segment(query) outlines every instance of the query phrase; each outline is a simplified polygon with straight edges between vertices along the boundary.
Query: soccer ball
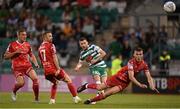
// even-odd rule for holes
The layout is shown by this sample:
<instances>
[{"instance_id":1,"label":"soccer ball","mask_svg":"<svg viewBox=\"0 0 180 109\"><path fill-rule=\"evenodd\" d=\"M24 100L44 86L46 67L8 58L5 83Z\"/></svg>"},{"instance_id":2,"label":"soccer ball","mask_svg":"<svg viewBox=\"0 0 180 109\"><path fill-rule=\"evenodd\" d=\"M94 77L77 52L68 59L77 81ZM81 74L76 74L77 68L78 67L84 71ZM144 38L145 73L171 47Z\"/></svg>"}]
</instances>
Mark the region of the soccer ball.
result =
<instances>
[{"instance_id":1,"label":"soccer ball","mask_svg":"<svg viewBox=\"0 0 180 109\"><path fill-rule=\"evenodd\" d=\"M176 6L174 2L170 1L169 1L165 3L163 9L167 12L174 12L176 10Z\"/></svg>"}]
</instances>

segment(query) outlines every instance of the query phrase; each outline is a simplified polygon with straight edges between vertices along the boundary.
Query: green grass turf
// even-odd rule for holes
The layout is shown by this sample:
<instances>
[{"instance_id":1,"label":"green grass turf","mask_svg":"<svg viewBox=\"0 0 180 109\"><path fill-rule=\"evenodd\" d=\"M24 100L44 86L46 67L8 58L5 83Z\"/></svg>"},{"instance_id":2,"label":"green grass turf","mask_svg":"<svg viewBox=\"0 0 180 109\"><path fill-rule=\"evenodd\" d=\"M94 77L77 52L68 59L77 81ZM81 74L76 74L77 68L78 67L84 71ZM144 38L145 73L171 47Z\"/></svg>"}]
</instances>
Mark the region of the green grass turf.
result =
<instances>
[{"instance_id":1,"label":"green grass turf","mask_svg":"<svg viewBox=\"0 0 180 109\"><path fill-rule=\"evenodd\" d=\"M180 95L160 95L140 94L118 94L111 96L108 98L102 101L101 101L94 105L84 105L83 103L77 104L75 104L73 103L71 95L68 93L58 93L57 95L56 104L52 105L50 105L48 104L49 100L49 93L40 93L40 103L36 104L37 103L33 103L33 93L28 93L22 92L18 93L18 97L16 102L12 102L10 97L10 93L8 93L0 92L0 108L135 108L133 107L140 108L180 108ZM83 100L83 101L89 98L90 97L94 96L94 94L81 94L79 95Z\"/></svg>"}]
</instances>

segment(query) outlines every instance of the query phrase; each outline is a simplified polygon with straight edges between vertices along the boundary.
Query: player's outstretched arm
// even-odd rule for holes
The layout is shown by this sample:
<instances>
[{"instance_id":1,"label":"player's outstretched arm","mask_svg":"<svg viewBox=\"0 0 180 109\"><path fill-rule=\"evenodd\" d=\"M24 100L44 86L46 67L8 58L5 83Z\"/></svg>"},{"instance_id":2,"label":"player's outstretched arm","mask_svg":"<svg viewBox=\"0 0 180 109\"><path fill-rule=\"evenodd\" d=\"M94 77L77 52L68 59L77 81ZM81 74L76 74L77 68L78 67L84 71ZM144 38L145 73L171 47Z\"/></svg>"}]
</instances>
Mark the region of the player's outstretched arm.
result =
<instances>
[{"instance_id":1,"label":"player's outstretched arm","mask_svg":"<svg viewBox=\"0 0 180 109\"><path fill-rule=\"evenodd\" d=\"M155 90L156 89L155 86L152 76L151 77L150 73L148 69L146 72L145 70L145 75L146 75L149 85L149 86L151 90Z\"/></svg>"},{"instance_id":2,"label":"player's outstretched arm","mask_svg":"<svg viewBox=\"0 0 180 109\"><path fill-rule=\"evenodd\" d=\"M74 70L77 72L78 70L79 72L79 70L82 66L82 61L80 59Z\"/></svg>"},{"instance_id":3,"label":"player's outstretched arm","mask_svg":"<svg viewBox=\"0 0 180 109\"><path fill-rule=\"evenodd\" d=\"M15 51L11 53L11 52L6 51L4 55L4 59L10 59L14 56L19 54L23 51L20 49L19 49Z\"/></svg>"},{"instance_id":4,"label":"player's outstretched arm","mask_svg":"<svg viewBox=\"0 0 180 109\"><path fill-rule=\"evenodd\" d=\"M142 88L147 88L147 85L143 84L142 84L138 81L137 80L134 76L134 71L128 71L129 78L133 83Z\"/></svg>"},{"instance_id":5,"label":"player's outstretched arm","mask_svg":"<svg viewBox=\"0 0 180 109\"><path fill-rule=\"evenodd\" d=\"M39 65L36 58L34 54L32 54L30 58L33 63L35 66L35 67L39 68Z\"/></svg>"}]
</instances>

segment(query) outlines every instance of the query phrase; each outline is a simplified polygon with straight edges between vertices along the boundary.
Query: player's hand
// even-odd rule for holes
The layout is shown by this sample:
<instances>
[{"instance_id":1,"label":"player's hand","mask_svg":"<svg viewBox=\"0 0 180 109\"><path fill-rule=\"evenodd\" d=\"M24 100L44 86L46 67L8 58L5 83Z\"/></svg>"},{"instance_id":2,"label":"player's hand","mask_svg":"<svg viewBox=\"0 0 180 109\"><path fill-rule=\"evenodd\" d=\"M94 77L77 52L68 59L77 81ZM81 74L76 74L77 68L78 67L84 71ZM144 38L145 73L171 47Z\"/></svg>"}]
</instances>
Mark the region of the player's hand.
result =
<instances>
[{"instance_id":1,"label":"player's hand","mask_svg":"<svg viewBox=\"0 0 180 109\"><path fill-rule=\"evenodd\" d=\"M74 69L77 73L78 72L82 65L83 64L79 64L79 62Z\"/></svg>"},{"instance_id":2,"label":"player's hand","mask_svg":"<svg viewBox=\"0 0 180 109\"><path fill-rule=\"evenodd\" d=\"M155 86L150 86L149 88L157 93L160 93L156 88Z\"/></svg>"},{"instance_id":3,"label":"player's hand","mask_svg":"<svg viewBox=\"0 0 180 109\"><path fill-rule=\"evenodd\" d=\"M143 88L147 88L147 85L143 84L141 84L140 87Z\"/></svg>"},{"instance_id":4,"label":"player's hand","mask_svg":"<svg viewBox=\"0 0 180 109\"><path fill-rule=\"evenodd\" d=\"M34 66L37 68L41 68L40 67L38 64Z\"/></svg>"},{"instance_id":5,"label":"player's hand","mask_svg":"<svg viewBox=\"0 0 180 109\"><path fill-rule=\"evenodd\" d=\"M73 69L77 72L78 72L80 68L77 66Z\"/></svg>"},{"instance_id":6,"label":"player's hand","mask_svg":"<svg viewBox=\"0 0 180 109\"><path fill-rule=\"evenodd\" d=\"M94 64L98 61L93 59L89 62L92 64Z\"/></svg>"},{"instance_id":7,"label":"player's hand","mask_svg":"<svg viewBox=\"0 0 180 109\"><path fill-rule=\"evenodd\" d=\"M149 87L151 90L155 90L156 89L155 86L150 85Z\"/></svg>"}]
</instances>

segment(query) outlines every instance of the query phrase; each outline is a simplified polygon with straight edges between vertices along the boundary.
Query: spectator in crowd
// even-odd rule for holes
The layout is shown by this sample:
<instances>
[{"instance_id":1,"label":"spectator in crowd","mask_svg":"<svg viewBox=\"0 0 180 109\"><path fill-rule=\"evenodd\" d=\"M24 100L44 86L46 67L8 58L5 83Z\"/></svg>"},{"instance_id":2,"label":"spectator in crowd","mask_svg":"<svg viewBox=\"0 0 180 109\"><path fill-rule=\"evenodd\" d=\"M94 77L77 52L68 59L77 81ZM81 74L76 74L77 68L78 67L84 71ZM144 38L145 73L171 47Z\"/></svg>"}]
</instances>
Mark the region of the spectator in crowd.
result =
<instances>
[{"instance_id":1,"label":"spectator in crowd","mask_svg":"<svg viewBox=\"0 0 180 109\"><path fill-rule=\"evenodd\" d=\"M4 19L0 17L0 35L1 33L0 38L3 37L7 36L6 35L6 27L5 29L6 25L5 20Z\"/></svg>"},{"instance_id":2,"label":"spectator in crowd","mask_svg":"<svg viewBox=\"0 0 180 109\"><path fill-rule=\"evenodd\" d=\"M65 36L65 37L69 38L73 36L73 29L71 23L67 20L65 20L61 27L62 30Z\"/></svg>"},{"instance_id":3,"label":"spectator in crowd","mask_svg":"<svg viewBox=\"0 0 180 109\"><path fill-rule=\"evenodd\" d=\"M159 38L158 36L160 42L161 48L162 49L168 49L166 48L167 44L168 32L167 34L165 25L163 25L160 30L159 34Z\"/></svg>"},{"instance_id":4,"label":"spectator in crowd","mask_svg":"<svg viewBox=\"0 0 180 109\"><path fill-rule=\"evenodd\" d=\"M92 20L89 16L85 16L84 21L84 25L82 29L82 30L86 35L87 33L87 36L90 41L94 40L95 32L95 30L94 25Z\"/></svg>"},{"instance_id":5,"label":"spectator in crowd","mask_svg":"<svg viewBox=\"0 0 180 109\"><path fill-rule=\"evenodd\" d=\"M66 20L71 21L72 21L73 18L72 15L71 9L69 5L68 4L65 8L64 13L63 11L62 18L61 17L62 21L68 21Z\"/></svg>"},{"instance_id":6,"label":"spectator in crowd","mask_svg":"<svg viewBox=\"0 0 180 109\"><path fill-rule=\"evenodd\" d=\"M114 75L121 69L122 65L122 56L120 54L118 55L112 60L111 69L111 76Z\"/></svg>"},{"instance_id":7,"label":"spectator in crowd","mask_svg":"<svg viewBox=\"0 0 180 109\"><path fill-rule=\"evenodd\" d=\"M113 35L113 41L110 43L109 48L111 56L111 58L113 58L118 55L122 53L122 46L118 39L119 39L118 34L116 31Z\"/></svg>"},{"instance_id":8,"label":"spectator in crowd","mask_svg":"<svg viewBox=\"0 0 180 109\"><path fill-rule=\"evenodd\" d=\"M68 54L71 56L69 57L73 57L78 56L75 54L78 54L78 44L74 38L70 38L68 44L67 43L67 48Z\"/></svg>"},{"instance_id":9,"label":"spectator in crowd","mask_svg":"<svg viewBox=\"0 0 180 109\"><path fill-rule=\"evenodd\" d=\"M98 33L102 32L101 31L102 24L99 16L97 14L94 16L94 20L93 18L94 22L95 32Z\"/></svg>"},{"instance_id":10,"label":"spectator in crowd","mask_svg":"<svg viewBox=\"0 0 180 109\"><path fill-rule=\"evenodd\" d=\"M37 39L34 35L35 34L30 34L30 38L28 42L29 42L32 47L33 51L36 51L38 46L38 42L39 43Z\"/></svg>"},{"instance_id":11,"label":"spectator in crowd","mask_svg":"<svg viewBox=\"0 0 180 109\"><path fill-rule=\"evenodd\" d=\"M79 23L74 30L74 33L76 41L78 41L80 38L85 36L85 35L82 31L81 25Z\"/></svg>"},{"instance_id":12,"label":"spectator in crowd","mask_svg":"<svg viewBox=\"0 0 180 109\"><path fill-rule=\"evenodd\" d=\"M89 7L91 5L91 1L93 0L77 0L78 5L85 7Z\"/></svg>"},{"instance_id":13,"label":"spectator in crowd","mask_svg":"<svg viewBox=\"0 0 180 109\"><path fill-rule=\"evenodd\" d=\"M146 42L149 46L153 47L154 45L154 43L156 39L156 34L154 30L154 25L150 25L148 29L148 32L147 30L145 37L146 35Z\"/></svg>"},{"instance_id":14,"label":"spectator in crowd","mask_svg":"<svg viewBox=\"0 0 180 109\"><path fill-rule=\"evenodd\" d=\"M122 49L122 56L125 63L126 65L126 63L129 59L131 54L131 49L128 39L124 39Z\"/></svg>"},{"instance_id":15,"label":"spectator in crowd","mask_svg":"<svg viewBox=\"0 0 180 109\"><path fill-rule=\"evenodd\" d=\"M160 75L167 75L165 76L169 75L169 65L171 58L170 54L165 50L163 50L162 53L159 58L160 62L160 73L159 71Z\"/></svg>"}]
</instances>

